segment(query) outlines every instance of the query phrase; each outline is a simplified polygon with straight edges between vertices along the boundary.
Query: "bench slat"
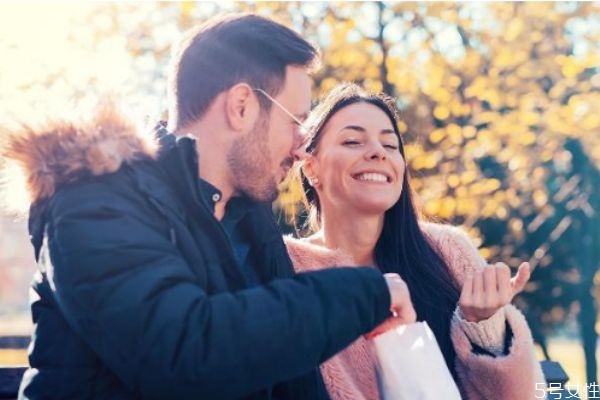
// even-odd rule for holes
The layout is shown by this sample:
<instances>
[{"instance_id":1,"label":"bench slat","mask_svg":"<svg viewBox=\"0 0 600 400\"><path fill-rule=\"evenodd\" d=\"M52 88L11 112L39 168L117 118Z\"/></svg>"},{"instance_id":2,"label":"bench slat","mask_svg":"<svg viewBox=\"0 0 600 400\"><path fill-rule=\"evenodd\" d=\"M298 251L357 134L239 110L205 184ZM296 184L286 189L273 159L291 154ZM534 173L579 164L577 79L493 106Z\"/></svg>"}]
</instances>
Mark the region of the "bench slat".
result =
<instances>
[{"instance_id":1,"label":"bench slat","mask_svg":"<svg viewBox=\"0 0 600 400\"><path fill-rule=\"evenodd\" d=\"M19 366L15 367L11 366L8 367L4 366L0 366L0 399L11 399L16 398L21 380L25 371L28 368L25 366Z\"/></svg>"},{"instance_id":2,"label":"bench slat","mask_svg":"<svg viewBox=\"0 0 600 400\"><path fill-rule=\"evenodd\" d=\"M26 349L30 342L30 336L0 336L0 349Z\"/></svg>"}]
</instances>

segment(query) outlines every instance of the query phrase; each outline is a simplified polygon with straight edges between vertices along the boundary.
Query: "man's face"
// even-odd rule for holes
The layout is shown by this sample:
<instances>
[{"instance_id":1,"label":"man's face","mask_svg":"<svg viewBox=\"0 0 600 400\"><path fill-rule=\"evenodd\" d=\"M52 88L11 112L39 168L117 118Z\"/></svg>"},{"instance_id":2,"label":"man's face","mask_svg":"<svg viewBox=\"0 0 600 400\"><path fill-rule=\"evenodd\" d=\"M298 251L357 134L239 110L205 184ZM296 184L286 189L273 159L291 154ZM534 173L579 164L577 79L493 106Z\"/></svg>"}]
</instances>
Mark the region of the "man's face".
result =
<instances>
[{"instance_id":1,"label":"man's face","mask_svg":"<svg viewBox=\"0 0 600 400\"><path fill-rule=\"evenodd\" d=\"M294 162L294 153L302 143L303 137L297 122L276 104L272 104L269 114L262 112L251 132L233 145L228 155L228 163L231 170L236 192L243 194L257 201L274 201L278 195L277 187L287 175ZM297 120L304 121L310 110L311 88L311 80L303 67L287 66L283 88L274 99L292 114ZM262 96L260 92L255 96Z\"/></svg>"}]
</instances>

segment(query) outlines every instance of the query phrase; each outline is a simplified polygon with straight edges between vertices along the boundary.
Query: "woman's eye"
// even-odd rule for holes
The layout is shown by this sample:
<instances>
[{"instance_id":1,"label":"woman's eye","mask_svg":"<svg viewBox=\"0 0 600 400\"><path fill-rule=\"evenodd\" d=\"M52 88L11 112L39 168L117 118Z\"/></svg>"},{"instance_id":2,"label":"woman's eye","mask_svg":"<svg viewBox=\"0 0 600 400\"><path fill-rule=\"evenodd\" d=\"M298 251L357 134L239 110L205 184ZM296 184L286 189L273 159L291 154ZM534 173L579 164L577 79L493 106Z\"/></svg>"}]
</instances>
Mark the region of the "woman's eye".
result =
<instances>
[{"instance_id":1,"label":"woman's eye","mask_svg":"<svg viewBox=\"0 0 600 400\"><path fill-rule=\"evenodd\" d=\"M345 145L359 145L360 143L360 141L353 139L347 139L343 141L344 146Z\"/></svg>"},{"instance_id":2,"label":"woman's eye","mask_svg":"<svg viewBox=\"0 0 600 400\"><path fill-rule=\"evenodd\" d=\"M396 145L390 144L384 144L384 147L391 150L397 150L400 148Z\"/></svg>"}]
</instances>

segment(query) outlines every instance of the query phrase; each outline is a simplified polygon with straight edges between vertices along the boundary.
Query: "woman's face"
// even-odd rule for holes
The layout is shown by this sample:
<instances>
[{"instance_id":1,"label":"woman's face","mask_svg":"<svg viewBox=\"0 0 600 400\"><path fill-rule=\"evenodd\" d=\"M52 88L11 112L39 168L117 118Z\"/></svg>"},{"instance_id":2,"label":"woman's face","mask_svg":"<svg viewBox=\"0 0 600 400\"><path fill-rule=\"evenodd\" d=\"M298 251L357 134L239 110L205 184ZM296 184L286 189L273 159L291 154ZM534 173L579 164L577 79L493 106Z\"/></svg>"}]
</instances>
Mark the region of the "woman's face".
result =
<instances>
[{"instance_id":1,"label":"woman's face","mask_svg":"<svg viewBox=\"0 0 600 400\"><path fill-rule=\"evenodd\" d=\"M304 171L307 176L319 178L315 185L322 209L325 213L330 209L367 214L381 214L393 206L400 198L405 170L405 162L399 150L399 139L395 133L392 122L384 112L376 106L368 103L360 102L345 107L332 116L324 127L315 154L310 156L305 162Z\"/></svg>"}]
</instances>

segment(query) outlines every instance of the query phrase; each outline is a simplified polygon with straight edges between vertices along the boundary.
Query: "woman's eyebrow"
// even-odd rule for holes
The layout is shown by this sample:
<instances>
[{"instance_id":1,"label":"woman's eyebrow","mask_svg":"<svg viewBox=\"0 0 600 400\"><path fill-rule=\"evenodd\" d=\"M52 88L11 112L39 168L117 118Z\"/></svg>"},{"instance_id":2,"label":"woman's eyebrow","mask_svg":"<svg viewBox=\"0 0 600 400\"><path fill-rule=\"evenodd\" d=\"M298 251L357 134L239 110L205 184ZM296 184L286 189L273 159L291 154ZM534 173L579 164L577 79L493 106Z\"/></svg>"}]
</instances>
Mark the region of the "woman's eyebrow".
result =
<instances>
[{"instance_id":1,"label":"woman's eyebrow","mask_svg":"<svg viewBox=\"0 0 600 400\"><path fill-rule=\"evenodd\" d=\"M360 132L366 132L366 130L364 127L356 125L347 125L338 130L338 132L340 132L346 130L352 130Z\"/></svg>"},{"instance_id":2,"label":"woman's eyebrow","mask_svg":"<svg viewBox=\"0 0 600 400\"><path fill-rule=\"evenodd\" d=\"M337 132L340 132L344 130L352 130L360 132L366 132L366 130L364 127L357 125L348 125L343 127ZM380 131L380 134L395 134L394 130L389 128L385 128Z\"/></svg>"}]
</instances>

